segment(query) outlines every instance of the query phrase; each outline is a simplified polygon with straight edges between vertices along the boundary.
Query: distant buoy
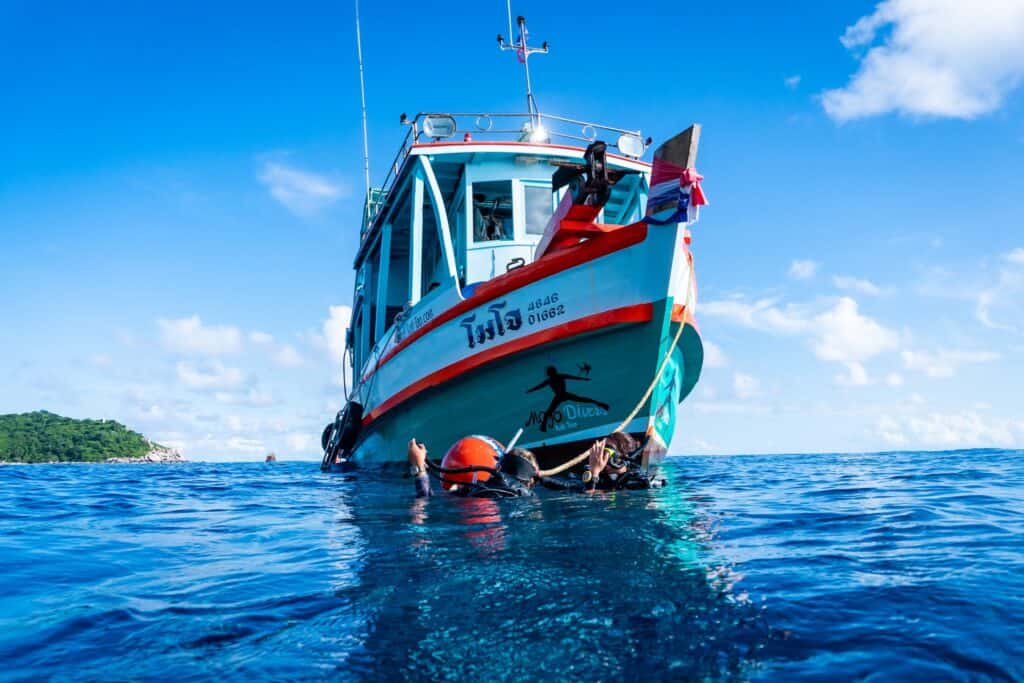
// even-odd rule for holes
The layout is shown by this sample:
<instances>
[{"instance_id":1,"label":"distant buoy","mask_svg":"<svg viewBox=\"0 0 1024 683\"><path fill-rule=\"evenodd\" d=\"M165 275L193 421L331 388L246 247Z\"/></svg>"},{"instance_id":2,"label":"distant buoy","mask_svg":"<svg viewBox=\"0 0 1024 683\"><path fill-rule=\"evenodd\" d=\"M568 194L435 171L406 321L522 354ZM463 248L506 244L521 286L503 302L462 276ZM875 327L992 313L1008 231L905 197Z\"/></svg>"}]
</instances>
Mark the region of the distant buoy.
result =
<instances>
[{"instance_id":1,"label":"distant buoy","mask_svg":"<svg viewBox=\"0 0 1024 683\"><path fill-rule=\"evenodd\" d=\"M473 435L458 440L450 448L442 460L441 468L446 470L473 467L496 469L500 460L504 453L504 445L489 436ZM480 482L487 482L493 475L487 471L475 471L458 473L442 473L441 478L443 488L449 490L457 484Z\"/></svg>"}]
</instances>

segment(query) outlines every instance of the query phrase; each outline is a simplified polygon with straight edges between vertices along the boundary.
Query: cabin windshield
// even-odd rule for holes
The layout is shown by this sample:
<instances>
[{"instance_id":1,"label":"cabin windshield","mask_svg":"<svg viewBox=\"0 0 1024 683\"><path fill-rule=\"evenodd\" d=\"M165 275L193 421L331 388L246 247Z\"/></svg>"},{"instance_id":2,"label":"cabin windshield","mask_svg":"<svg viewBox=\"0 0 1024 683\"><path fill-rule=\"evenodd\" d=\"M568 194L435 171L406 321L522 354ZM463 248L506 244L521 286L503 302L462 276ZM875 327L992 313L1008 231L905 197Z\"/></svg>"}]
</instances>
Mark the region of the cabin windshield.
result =
<instances>
[{"instance_id":1,"label":"cabin windshield","mask_svg":"<svg viewBox=\"0 0 1024 683\"><path fill-rule=\"evenodd\" d=\"M540 236L544 233L546 226L552 215L554 207L553 195L549 187L544 185L524 184L524 222L526 234Z\"/></svg>"},{"instance_id":2,"label":"cabin windshield","mask_svg":"<svg viewBox=\"0 0 1024 683\"><path fill-rule=\"evenodd\" d=\"M511 180L503 181L487 181L474 184L472 188L473 204L473 234L475 242L500 241L510 241L514 239L513 201L513 185Z\"/></svg>"}]
</instances>

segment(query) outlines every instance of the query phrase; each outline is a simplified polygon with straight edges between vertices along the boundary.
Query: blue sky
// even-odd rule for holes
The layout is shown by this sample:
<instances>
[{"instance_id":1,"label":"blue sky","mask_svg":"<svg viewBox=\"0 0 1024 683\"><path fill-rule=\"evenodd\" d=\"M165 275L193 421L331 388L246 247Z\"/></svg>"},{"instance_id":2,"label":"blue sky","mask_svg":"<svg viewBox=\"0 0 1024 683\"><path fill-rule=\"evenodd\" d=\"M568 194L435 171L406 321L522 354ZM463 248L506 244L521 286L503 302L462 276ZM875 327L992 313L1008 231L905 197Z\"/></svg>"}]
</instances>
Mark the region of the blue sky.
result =
<instances>
[{"instance_id":1,"label":"blue sky","mask_svg":"<svg viewBox=\"0 0 1024 683\"><path fill-rule=\"evenodd\" d=\"M892 0L885 2L738 4L716 8L655 1L637 12L624 3L592 2L584 19L576 6L516 1L512 11L528 16L532 39L551 41L552 53L532 61L538 103L548 112L641 129L659 141L696 120L704 125L700 164L711 203L693 232L700 287L699 321L711 349L701 386L683 409L673 452L685 453L833 451L1023 445L1024 417L1018 386L1024 377L1024 176L1020 159L1024 150L1024 12L1017 3ZM272 450L285 457L314 457L319 429L340 403L338 340L349 298L363 189L352 7L344 3L143 5L111 2L53 9L9 0L0 5L0 335L0 413L44 408L73 417L113 417L198 459L255 459ZM511 57L496 50L494 34L507 31L503 2L467 5L364 4L363 23L372 166L378 180L402 136L398 114L426 110L521 110L521 73Z\"/></svg>"}]
</instances>

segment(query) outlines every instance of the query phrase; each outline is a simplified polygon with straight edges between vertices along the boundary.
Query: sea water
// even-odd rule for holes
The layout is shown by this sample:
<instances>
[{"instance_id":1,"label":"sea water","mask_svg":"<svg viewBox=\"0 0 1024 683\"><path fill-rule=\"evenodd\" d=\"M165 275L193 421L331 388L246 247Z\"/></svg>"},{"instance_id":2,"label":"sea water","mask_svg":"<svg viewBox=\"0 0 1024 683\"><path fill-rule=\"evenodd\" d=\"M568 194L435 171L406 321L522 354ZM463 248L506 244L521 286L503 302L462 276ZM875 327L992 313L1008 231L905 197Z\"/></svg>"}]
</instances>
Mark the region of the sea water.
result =
<instances>
[{"instance_id":1,"label":"sea water","mask_svg":"<svg viewBox=\"0 0 1024 683\"><path fill-rule=\"evenodd\" d=\"M662 490L585 495L544 492L534 498L496 501L413 497L412 480L388 473L321 474L314 463L145 465L47 465L0 468L0 678L7 680L256 680L348 679L569 680L1024 680L1024 453L991 450L968 452L670 458L664 469L670 483Z\"/></svg>"}]
</instances>

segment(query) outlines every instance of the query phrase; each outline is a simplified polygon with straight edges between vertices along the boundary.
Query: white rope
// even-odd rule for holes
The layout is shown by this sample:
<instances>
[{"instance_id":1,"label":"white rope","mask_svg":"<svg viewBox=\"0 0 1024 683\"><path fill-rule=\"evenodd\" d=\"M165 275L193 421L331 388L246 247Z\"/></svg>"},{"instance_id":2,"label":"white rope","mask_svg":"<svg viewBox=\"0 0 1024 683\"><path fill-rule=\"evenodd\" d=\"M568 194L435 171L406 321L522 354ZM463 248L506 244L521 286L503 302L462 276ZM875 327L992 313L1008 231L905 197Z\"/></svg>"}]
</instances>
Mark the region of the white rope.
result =
<instances>
[{"instance_id":1,"label":"white rope","mask_svg":"<svg viewBox=\"0 0 1024 683\"><path fill-rule=\"evenodd\" d=\"M671 356L677 346L686 324L686 315L691 311L691 303L690 299L694 278L693 258L691 253L688 258L690 269L686 297L684 301L682 320L676 333L669 347L663 357L655 376L642 397L625 420L615 429L612 433L622 432L635 417L646 402L659 382ZM538 471L539 476L546 477L559 474L585 461L589 456L589 448L588 450L560 465L548 470Z\"/></svg>"}]
</instances>

